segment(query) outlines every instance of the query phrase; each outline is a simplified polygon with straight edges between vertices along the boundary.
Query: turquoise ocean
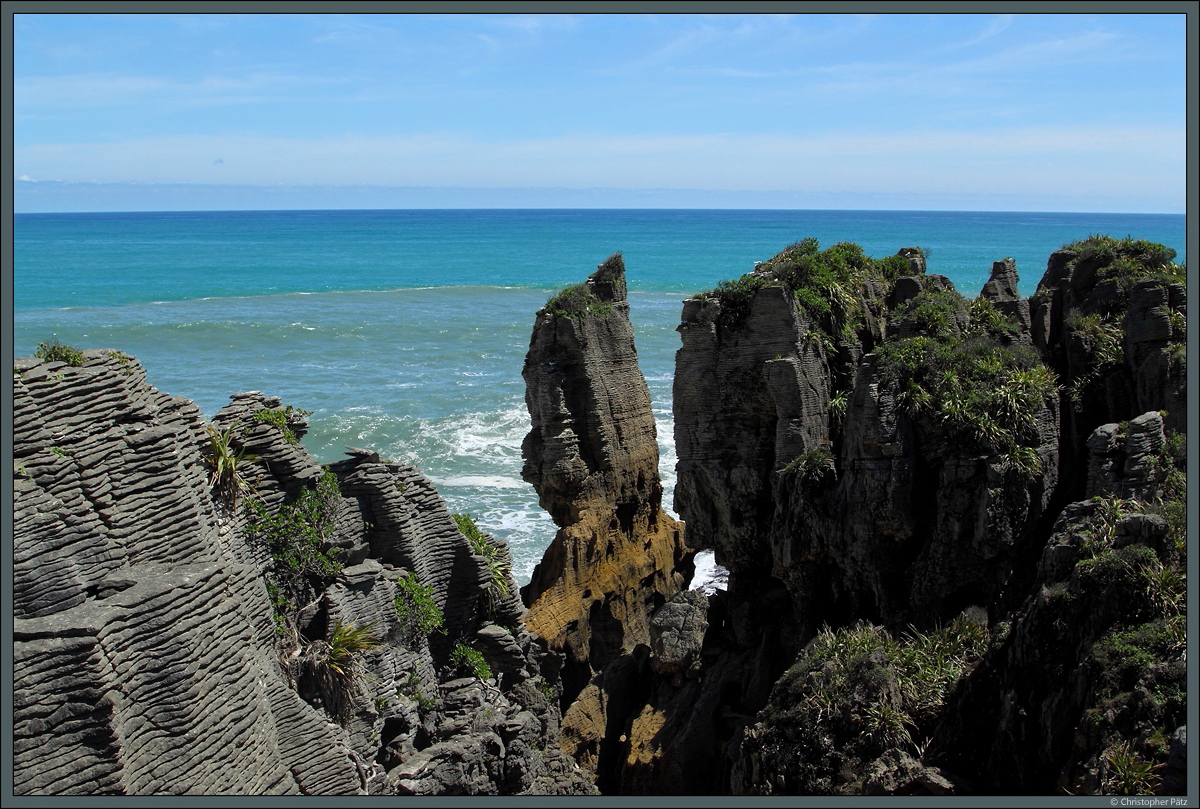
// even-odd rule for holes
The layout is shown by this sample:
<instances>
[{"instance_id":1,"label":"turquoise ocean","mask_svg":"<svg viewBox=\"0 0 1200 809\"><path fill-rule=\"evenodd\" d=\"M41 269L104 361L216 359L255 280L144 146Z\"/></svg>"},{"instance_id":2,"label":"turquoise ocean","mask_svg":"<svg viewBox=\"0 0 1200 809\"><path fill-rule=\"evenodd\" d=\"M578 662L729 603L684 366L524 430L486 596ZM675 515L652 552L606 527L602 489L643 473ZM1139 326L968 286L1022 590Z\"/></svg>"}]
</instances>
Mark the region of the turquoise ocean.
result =
<instances>
[{"instance_id":1,"label":"turquoise ocean","mask_svg":"<svg viewBox=\"0 0 1200 809\"><path fill-rule=\"evenodd\" d=\"M656 417L667 506L671 503L675 460L670 395L682 299L748 271L787 245L811 235L825 248L843 240L856 242L877 259L910 245L928 250L928 272L947 275L968 298L978 294L994 261L1011 255L1017 262L1022 295L1033 294L1051 251L1094 233L1150 239L1175 249L1185 263L1184 215L954 212L686 210L572 210L420 210L19 214L14 217L14 355L31 356L39 342L54 338L80 347L121 349L138 357L155 387L193 399L209 419L238 391L258 390L313 412L304 445L323 463L341 458L347 446L376 448L385 458L410 461L433 480L453 511L471 513L482 527L511 543L518 582L525 583L556 530L521 477L521 442L529 427L521 371L536 311L556 289L583 280L603 259L618 250L624 254L639 361L649 385Z\"/></svg>"}]
</instances>

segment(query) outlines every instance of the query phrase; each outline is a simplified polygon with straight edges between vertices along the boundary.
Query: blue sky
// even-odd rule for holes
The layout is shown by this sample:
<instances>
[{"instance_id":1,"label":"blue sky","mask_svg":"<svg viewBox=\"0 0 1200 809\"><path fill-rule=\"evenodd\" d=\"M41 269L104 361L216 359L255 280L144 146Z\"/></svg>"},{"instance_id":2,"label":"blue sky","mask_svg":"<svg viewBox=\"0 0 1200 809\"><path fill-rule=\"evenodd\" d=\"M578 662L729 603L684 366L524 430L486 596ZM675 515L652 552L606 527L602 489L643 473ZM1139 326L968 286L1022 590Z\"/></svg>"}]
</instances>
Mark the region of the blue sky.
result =
<instances>
[{"instance_id":1,"label":"blue sky","mask_svg":"<svg viewBox=\"0 0 1200 809\"><path fill-rule=\"evenodd\" d=\"M1181 15L18 15L14 19L14 162L16 210L119 210L160 208L618 206L854 208L1183 212L1185 208L1185 17Z\"/></svg>"}]
</instances>

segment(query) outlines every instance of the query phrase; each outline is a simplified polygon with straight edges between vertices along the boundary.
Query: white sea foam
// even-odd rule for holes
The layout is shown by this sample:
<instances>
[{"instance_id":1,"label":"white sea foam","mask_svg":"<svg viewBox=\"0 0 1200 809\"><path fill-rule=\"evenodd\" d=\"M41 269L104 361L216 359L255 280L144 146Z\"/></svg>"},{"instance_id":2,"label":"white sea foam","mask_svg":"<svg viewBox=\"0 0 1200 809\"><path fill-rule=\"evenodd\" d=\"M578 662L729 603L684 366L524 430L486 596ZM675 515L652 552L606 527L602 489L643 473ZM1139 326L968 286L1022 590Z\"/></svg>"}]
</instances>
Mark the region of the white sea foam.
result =
<instances>
[{"instance_id":1,"label":"white sea foam","mask_svg":"<svg viewBox=\"0 0 1200 809\"><path fill-rule=\"evenodd\" d=\"M483 475L463 475L454 477L438 478L431 478L437 486L473 487L499 489L512 489L523 488L527 486L524 482L506 477Z\"/></svg>"},{"instance_id":2,"label":"white sea foam","mask_svg":"<svg viewBox=\"0 0 1200 809\"><path fill-rule=\"evenodd\" d=\"M716 563L713 551L706 550L698 552L695 558L696 570L689 589L699 590L708 595L712 595L719 589L725 589L728 584L729 571Z\"/></svg>"}]
</instances>

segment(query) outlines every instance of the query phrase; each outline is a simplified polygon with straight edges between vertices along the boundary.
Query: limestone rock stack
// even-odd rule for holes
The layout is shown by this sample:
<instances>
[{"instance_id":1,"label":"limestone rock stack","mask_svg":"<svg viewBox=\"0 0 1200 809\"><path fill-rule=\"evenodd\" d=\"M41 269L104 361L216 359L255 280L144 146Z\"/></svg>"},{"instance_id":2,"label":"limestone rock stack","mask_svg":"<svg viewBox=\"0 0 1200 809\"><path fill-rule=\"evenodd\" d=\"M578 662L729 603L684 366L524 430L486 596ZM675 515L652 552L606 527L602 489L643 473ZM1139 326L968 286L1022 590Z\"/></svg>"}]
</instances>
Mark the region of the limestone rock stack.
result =
<instances>
[{"instance_id":1,"label":"limestone rock stack","mask_svg":"<svg viewBox=\"0 0 1200 809\"><path fill-rule=\"evenodd\" d=\"M650 614L684 586L684 565L691 561L682 544L682 526L662 511L656 432L648 390L638 366L626 292L623 260L618 253L603 263L584 285L568 289L538 315L523 372L532 427L523 444L523 477L537 488L541 504L560 528L523 594L530 608L526 623L555 649L564 651L582 681L614 659L648 640Z\"/></svg>"}]
</instances>

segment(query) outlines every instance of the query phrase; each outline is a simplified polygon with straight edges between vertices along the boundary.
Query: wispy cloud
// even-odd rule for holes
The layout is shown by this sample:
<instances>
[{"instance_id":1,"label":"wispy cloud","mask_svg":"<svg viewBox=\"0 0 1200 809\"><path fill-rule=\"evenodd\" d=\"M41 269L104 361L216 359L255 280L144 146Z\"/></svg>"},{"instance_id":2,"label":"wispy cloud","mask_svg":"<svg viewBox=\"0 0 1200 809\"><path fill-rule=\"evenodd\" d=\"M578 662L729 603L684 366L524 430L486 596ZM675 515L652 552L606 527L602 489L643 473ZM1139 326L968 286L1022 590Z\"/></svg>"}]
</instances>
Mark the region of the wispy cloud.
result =
<instances>
[{"instance_id":1,"label":"wispy cloud","mask_svg":"<svg viewBox=\"0 0 1200 809\"><path fill-rule=\"evenodd\" d=\"M334 84L336 79L268 73L253 73L236 77L212 75L190 81L133 75L103 74L84 74L19 78L14 81L14 109L22 115L34 110L75 109L82 107L112 107L155 103L174 107L222 104L242 104L264 100L273 94Z\"/></svg>"},{"instance_id":2,"label":"wispy cloud","mask_svg":"<svg viewBox=\"0 0 1200 809\"><path fill-rule=\"evenodd\" d=\"M844 133L805 137L749 135L569 137L492 141L445 136L307 139L232 137L160 138L119 143L42 145L15 150L15 171L32 176L54 176L74 180L271 184L279 183L468 186L783 189L831 190L897 188L945 191L969 183L1032 189L1094 181L1102 186L1111 176L1129 174L1135 165L1150 166L1142 181L1182 189L1184 132L1158 127L1099 130L1082 126L1074 128L1026 128L999 132L958 134L936 131L913 132L898 136Z\"/></svg>"},{"instance_id":3,"label":"wispy cloud","mask_svg":"<svg viewBox=\"0 0 1200 809\"><path fill-rule=\"evenodd\" d=\"M1008 29L1014 21L1014 14L1005 14L992 17L978 34L964 41L950 43L944 47L948 49L960 49L973 46L990 39Z\"/></svg>"}]
</instances>

